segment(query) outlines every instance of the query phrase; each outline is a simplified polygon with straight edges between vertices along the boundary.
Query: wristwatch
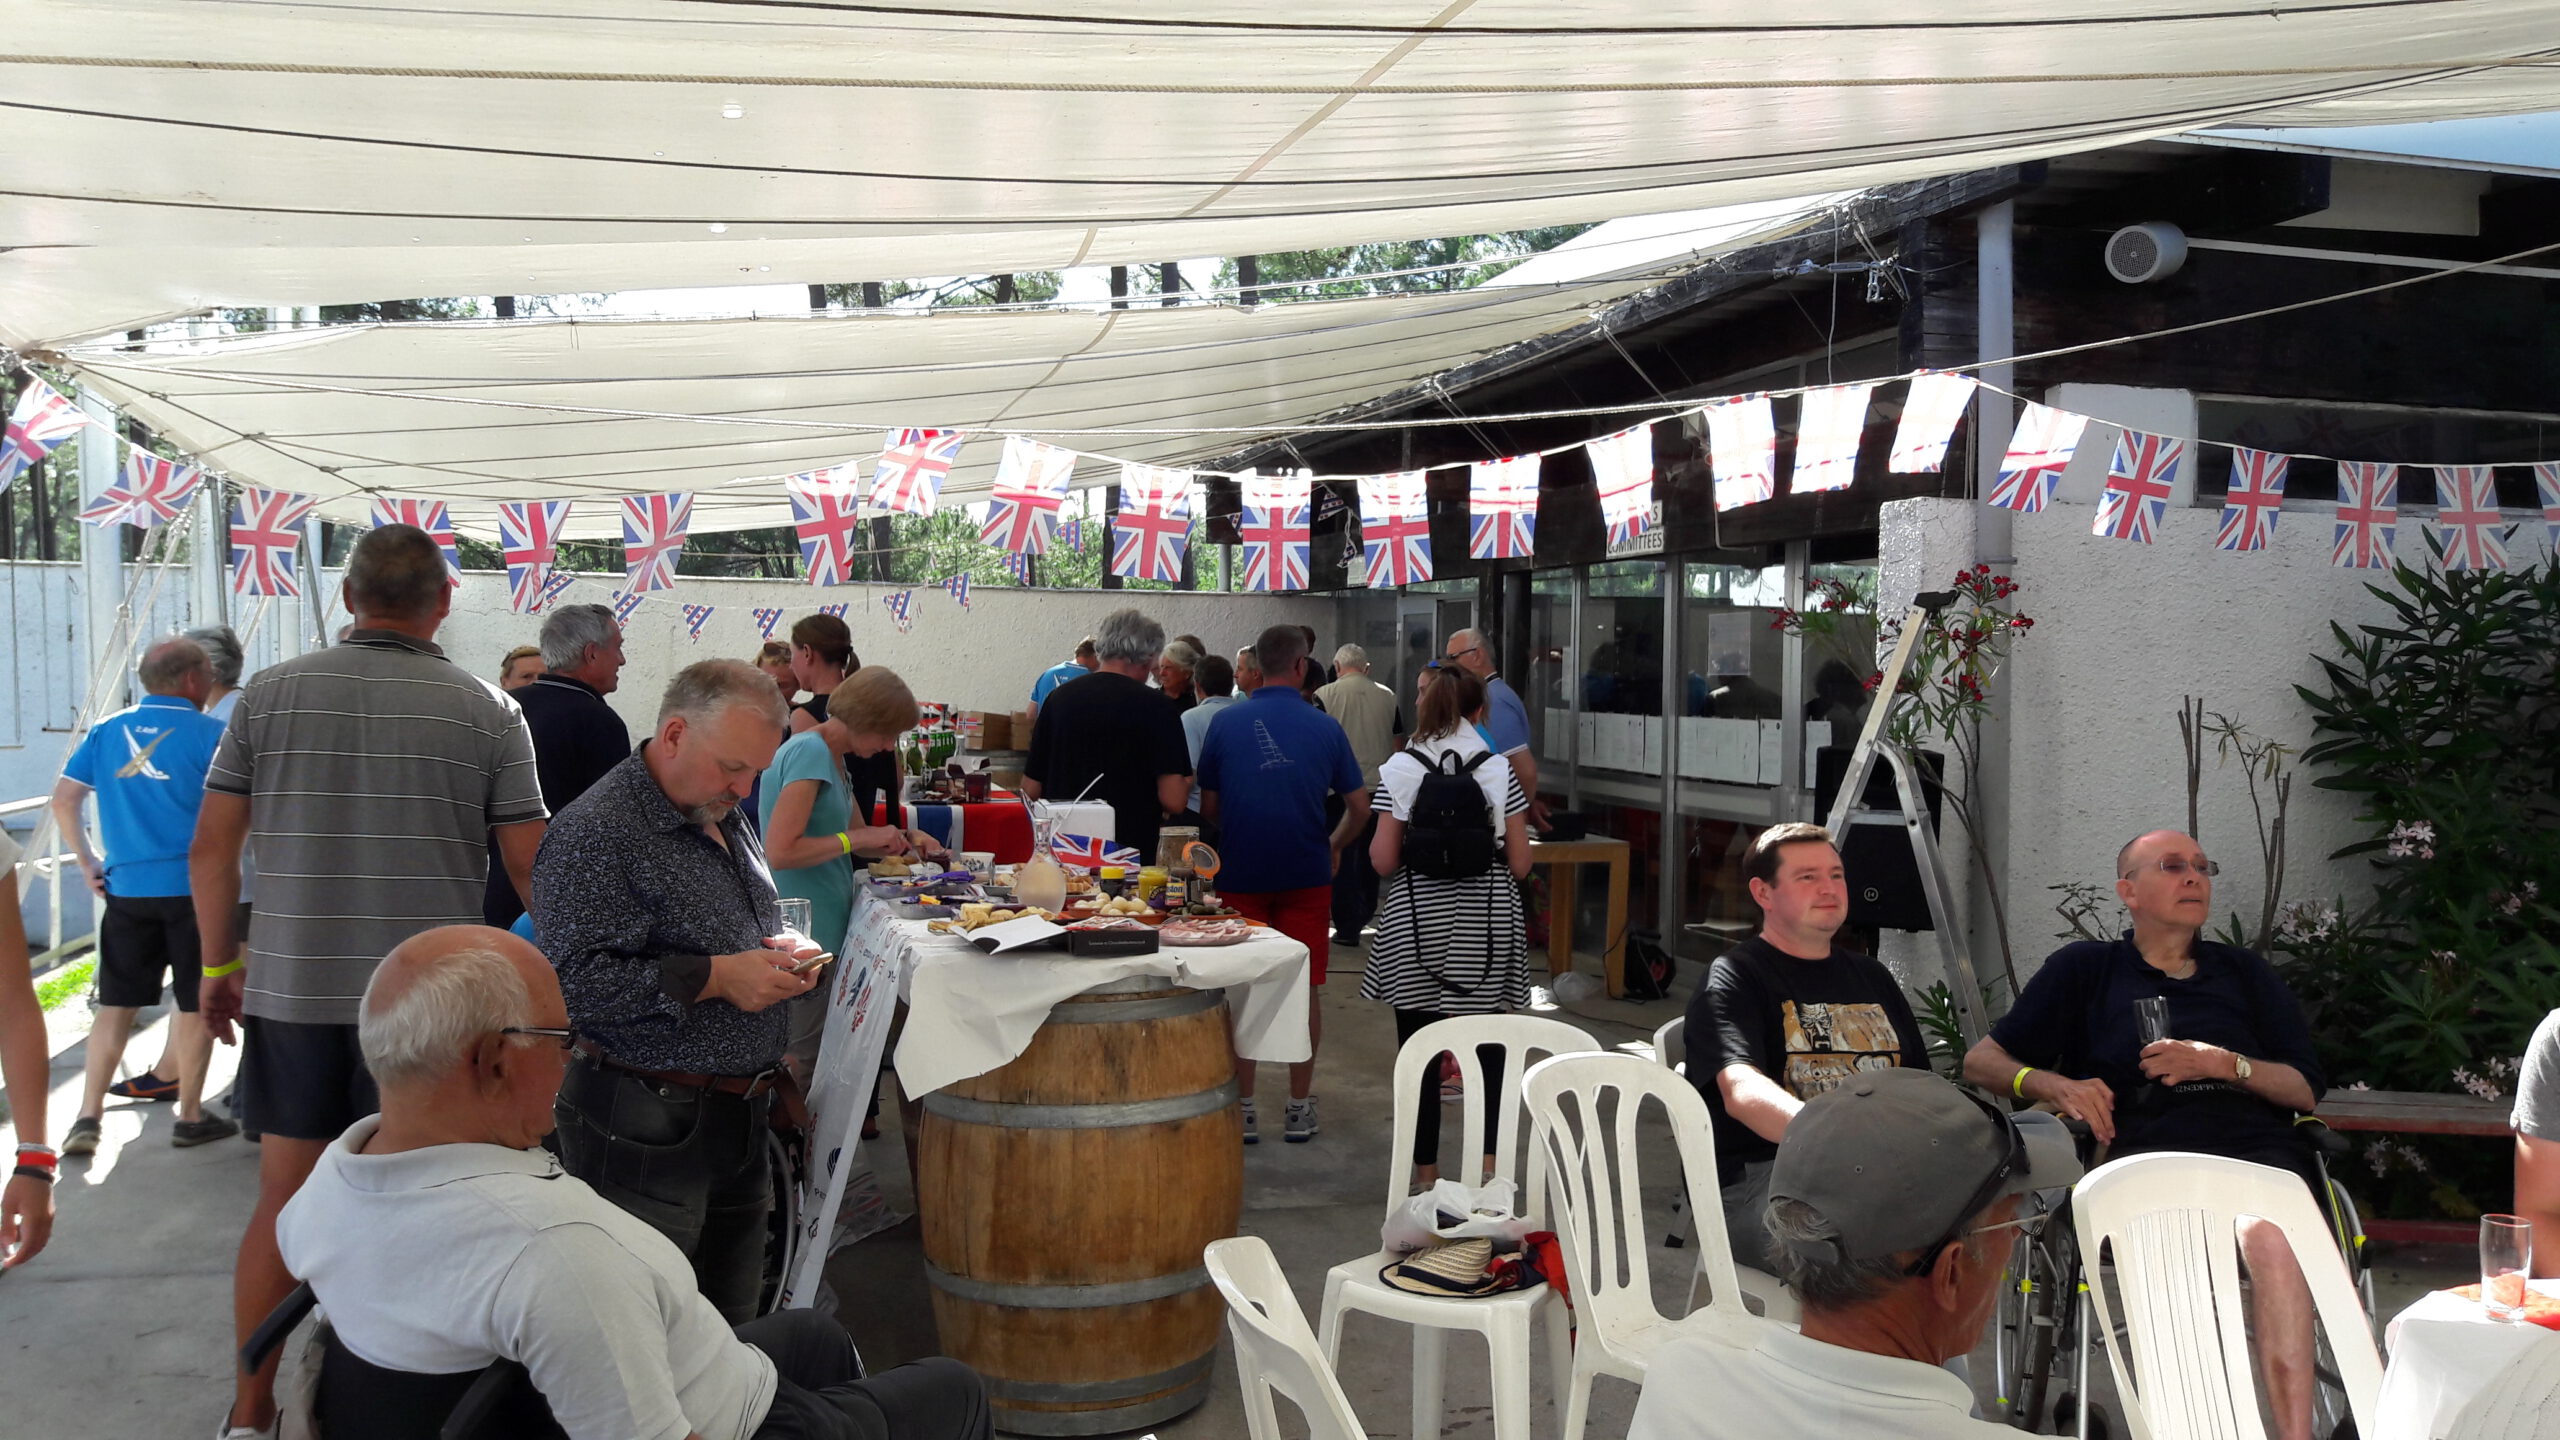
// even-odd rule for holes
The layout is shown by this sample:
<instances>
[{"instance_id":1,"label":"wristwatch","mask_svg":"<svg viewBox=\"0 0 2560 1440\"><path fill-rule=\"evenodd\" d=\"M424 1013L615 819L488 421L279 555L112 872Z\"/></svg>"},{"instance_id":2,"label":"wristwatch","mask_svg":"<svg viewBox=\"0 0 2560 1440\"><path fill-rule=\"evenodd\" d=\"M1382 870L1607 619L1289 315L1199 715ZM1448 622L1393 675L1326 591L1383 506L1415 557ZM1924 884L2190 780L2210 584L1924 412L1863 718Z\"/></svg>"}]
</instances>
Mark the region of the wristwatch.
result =
<instances>
[{"instance_id":1,"label":"wristwatch","mask_svg":"<svg viewBox=\"0 0 2560 1440\"><path fill-rule=\"evenodd\" d=\"M2253 1066L2247 1057L2234 1052L2235 1070L2235 1080L2244 1084L2249 1081L2253 1072Z\"/></svg>"}]
</instances>

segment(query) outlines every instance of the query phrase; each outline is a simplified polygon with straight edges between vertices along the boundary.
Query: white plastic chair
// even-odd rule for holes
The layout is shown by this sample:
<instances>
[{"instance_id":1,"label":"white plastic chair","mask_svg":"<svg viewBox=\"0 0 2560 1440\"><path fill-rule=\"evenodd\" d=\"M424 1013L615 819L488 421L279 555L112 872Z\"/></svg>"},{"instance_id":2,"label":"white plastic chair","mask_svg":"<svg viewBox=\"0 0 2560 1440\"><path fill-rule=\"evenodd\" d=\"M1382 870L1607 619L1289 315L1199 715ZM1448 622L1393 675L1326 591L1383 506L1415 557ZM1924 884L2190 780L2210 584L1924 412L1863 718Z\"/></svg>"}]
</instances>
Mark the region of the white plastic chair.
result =
<instances>
[{"instance_id":1,"label":"white plastic chair","mask_svg":"<svg viewBox=\"0 0 2560 1440\"><path fill-rule=\"evenodd\" d=\"M1791 1325L1800 1324L1800 1305L1775 1277L1762 1270L1732 1263L1729 1238L1724 1241L1721 1263L1731 1269L1743 1294L1755 1301L1764 1317ZM1659 1064L1679 1075L1686 1076L1685 1015L1668 1020L1654 1032L1654 1047ZM1699 1247L1699 1229L1694 1210L1702 1193L1713 1198L1721 1195L1716 1187L1701 1192L1692 1187L1685 1191L1678 1204L1691 1212L1686 1223L1685 1244ZM1711 1267L1718 1262L1704 1248L1698 1248L1689 1303L1694 1311L1701 1286L1712 1287ZM1705 1202L1719 1206L1717 1233L1725 1236L1720 1213L1720 1200L1712 1198Z\"/></svg>"},{"instance_id":2,"label":"white plastic chair","mask_svg":"<svg viewBox=\"0 0 2560 1440\"><path fill-rule=\"evenodd\" d=\"M1441 1433L1446 1334L1453 1329L1483 1334L1490 1353L1495 1440L1528 1440L1532 1326L1544 1324L1553 1383L1560 1396L1573 1368L1565 1303L1548 1285L1484 1297L1439 1297L1412 1293L1384 1284L1379 1272L1397 1258L1382 1251L1335 1266L1327 1275L1320 1330L1325 1359L1338 1365L1345 1312L1359 1311L1413 1326L1413 1436L1419 1440ZM1393 1079L1395 1118L1385 1214L1392 1214L1406 1201L1421 1079L1442 1052L1455 1054L1464 1087L1456 1142L1467 1159L1456 1175L1476 1185L1488 1100L1499 1120L1494 1175L1515 1181L1522 1209L1534 1229L1547 1229L1545 1167L1539 1147L1520 1143L1521 1087L1532 1056L1599 1051L1599 1044L1576 1026L1532 1016L1500 1015L1446 1019L1420 1029L1399 1051ZM1498 1046L1506 1057L1499 1095L1488 1095L1477 1048Z\"/></svg>"},{"instance_id":3,"label":"white plastic chair","mask_svg":"<svg viewBox=\"0 0 2560 1440\"><path fill-rule=\"evenodd\" d=\"M1668 1020L1654 1032L1653 1042L1658 1063L1676 1073L1685 1074L1685 1015Z\"/></svg>"},{"instance_id":4,"label":"white plastic chair","mask_svg":"<svg viewBox=\"0 0 2560 1440\"><path fill-rule=\"evenodd\" d=\"M1273 1391L1288 1397L1305 1416L1312 1440L1366 1440L1366 1433L1318 1344L1268 1244L1259 1237L1217 1239L1205 1247L1203 1264L1229 1306L1228 1327L1233 1337L1249 1440L1279 1440L1280 1432Z\"/></svg>"},{"instance_id":5,"label":"white plastic chair","mask_svg":"<svg viewBox=\"0 0 2560 1440\"><path fill-rule=\"evenodd\" d=\"M1717 1185L1707 1105L1686 1079L1628 1054L1599 1053L1558 1055L1531 1068L1525 1083L1534 1136L1546 1159L1554 1216L1580 1324L1562 1431L1563 1440L1581 1440L1587 1421L1593 1380L1604 1373L1642 1385L1653 1353L1671 1335L1696 1324L1713 1324L1740 1338L1762 1323L1745 1306L1719 1206L1696 1207L1700 1271L1711 1289L1708 1313L1698 1319L1677 1321L1660 1313L1653 1298L1638 1171L1638 1132L1645 1101L1659 1101L1671 1130L1690 1193L1714 1195Z\"/></svg>"},{"instance_id":6,"label":"white plastic chair","mask_svg":"<svg viewBox=\"0 0 2560 1440\"><path fill-rule=\"evenodd\" d=\"M2164 1152L2115 1159L2088 1174L2074 1190L2073 1209L2096 1334L2101 1336L2134 1440L2265 1440L2244 1321L2237 1222L2253 1217L2278 1226L2309 1283L2318 1325L2325 1334L2359 1434L2376 1435L2382 1365L2347 1267L2309 1190L2293 1172L2215 1156ZM2101 1259L2112 1260L2115 1285L2100 1283Z\"/></svg>"}]
</instances>

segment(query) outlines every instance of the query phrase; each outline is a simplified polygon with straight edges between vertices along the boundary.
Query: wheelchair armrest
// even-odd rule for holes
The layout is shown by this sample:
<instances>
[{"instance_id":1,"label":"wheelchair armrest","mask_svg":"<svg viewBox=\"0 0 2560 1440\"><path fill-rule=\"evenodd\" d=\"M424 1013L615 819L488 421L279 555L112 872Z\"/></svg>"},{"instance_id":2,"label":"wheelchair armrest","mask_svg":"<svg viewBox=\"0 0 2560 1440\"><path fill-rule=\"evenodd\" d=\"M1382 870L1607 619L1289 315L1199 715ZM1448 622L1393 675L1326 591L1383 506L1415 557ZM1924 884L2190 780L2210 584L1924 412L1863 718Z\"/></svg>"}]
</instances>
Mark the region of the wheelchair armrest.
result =
<instances>
[{"instance_id":1,"label":"wheelchair armrest","mask_svg":"<svg viewBox=\"0 0 2560 1440\"><path fill-rule=\"evenodd\" d=\"M499 1360L485 1368L449 1413L440 1430L440 1440L472 1440L517 1386L530 1384L528 1371L518 1362Z\"/></svg>"},{"instance_id":2,"label":"wheelchair armrest","mask_svg":"<svg viewBox=\"0 0 2560 1440\"><path fill-rule=\"evenodd\" d=\"M316 1296L308 1282L302 1282L262 1321L238 1353L242 1374L252 1374L262 1367L290 1333L317 1306Z\"/></svg>"},{"instance_id":3,"label":"wheelchair armrest","mask_svg":"<svg viewBox=\"0 0 2560 1440\"><path fill-rule=\"evenodd\" d=\"M2324 1157L2335 1161L2353 1154L2354 1142L2346 1136L2337 1132L2315 1114L2297 1114L2294 1119L2295 1126Z\"/></svg>"}]
</instances>

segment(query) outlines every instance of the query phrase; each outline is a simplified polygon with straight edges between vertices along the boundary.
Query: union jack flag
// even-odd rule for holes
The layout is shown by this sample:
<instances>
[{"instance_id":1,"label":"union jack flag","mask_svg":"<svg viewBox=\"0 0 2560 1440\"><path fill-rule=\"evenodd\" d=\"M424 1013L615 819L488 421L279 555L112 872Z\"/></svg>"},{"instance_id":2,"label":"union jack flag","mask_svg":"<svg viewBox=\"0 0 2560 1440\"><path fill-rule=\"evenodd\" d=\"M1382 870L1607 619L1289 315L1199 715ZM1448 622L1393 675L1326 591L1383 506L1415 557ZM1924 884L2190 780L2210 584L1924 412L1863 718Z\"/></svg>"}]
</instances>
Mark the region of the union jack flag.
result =
<instances>
[{"instance_id":1,"label":"union jack flag","mask_svg":"<svg viewBox=\"0 0 2560 1440\"><path fill-rule=\"evenodd\" d=\"M1997 480L1985 503L2027 513L2040 512L2050 501L2061 476L2069 464L2088 422L2086 417L2029 402L2015 429Z\"/></svg>"},{"instance_id":2,"label":"union jack flag","mask_svg":"<svg viewBox=\"0 0 2560 1440\"><path fill-rule=\"evenodd\" d=\"M2148 544L2154 542L2184 456L2184 440L2127 430L2120 432L2091 532L2096 535Z\"/></svg>"},{"instance_id":3,"label":"union jack flag","mask_svg":"<svg viewBox=\"0 0 2560 1440\"><path fill-rule=\"evenodd\" d=\"M42 381L31 377L20 393L0 435L0 488L8 485L81 428L88 420L73 402Z\"/></svg>"},{"instance_id":4,"label":"union jack flag","mask_svg":"<svg viewBox=\"0 0 2560 1440\"><path fill-rule=\"evenodd\" d=\"M1808 392L1802 397L1793 472L1790 481L1790 492L1798 494L1849 488L1854 480L1873 382L1829 387Z\"/></svg>"},{"instance_id":5,"label":"union jack flag","mask_svg":"<svg viewBox=\"0 0 2560 1440\"><path fill-rule=\"evenodd\" d=\"M2555 551L2560 551L2560 462L2541 462L2532 466L2542 515L2547 527L2549 542Z\"/></svg>"},{"instance_id":6,"label":"union jack flag","mask_svg":"<svg viewBox=\"0 0 2560 1440\"><path fill-rule=\"evenodd\" d=\"M539 613L566 592L575 582L575 576L567 571L554 569L543 583L532 613Z\"/></svg>"},{"instance_id":7,"label":"union jack flag","mask_svg":"<svg viewBox=\"0 0 2560 1440\"><path fill-rule=\"evenodd\" d=\"M1585 443L1585 450L1594 474L1602 516L1607 530L1607 543L1617 546L1639 538L1650 527L1655 478L1651 427L1649 423Z\"/></svg>"},{"instance_id":8,"label":"union jack flag","mask_svg":"<svg viewBox=\"0 0 2560 1440\"><path fill-rule=\"evenodd\" d=\"M1305 471L1293 476L1264 477L1248 473L1242 480L1239 532L1244 548L1246 591L1304 590L1309 584L1312 481Z\"/></svg>"},{"instance_id":9,"label":"union jack flag","mask_svg":"<svg viewBox=\"0 0 2560 1440\"><path fill-rule=\"evenodd\" d=\"M965 572L948 577L940 586L965 610L971 608L970 597L970 577Z\"/></svg>"},{"instance_id":10,"label":"union jack flag","mask_svg":"<svg viewBox=\"0 0 2560 1440\"><path fill-rule=\"evenodd\" d=\"M818 472L814 475L792 476L786 483L803 562L804 578L812 586L834 586L850 583L855 555L861 547L859 503L841 484L808 483L822 479L830 472Z\"/></svg>"},{"instance_id":11,"label":"union jack flag","mask_svg":"<svg viewBox=\"0 0 2560 1440\"><path fill-rule=\"evenodd\" d=\"M2338 467L2338 499L2332 565L2341 568L2390 569L2397 519L2396 497L2397 465L2342 461Z\"/></svg>"},{"instance_id":12,"label":"union jack flag","mask_svg":"<svg viewBox=\"0 0 2560 1440\"><path fill-rule=\"evenodd\" d=\"M1060 527L1060 534L1070 549L1081 554L1084 547L1084 535L1085 521L1083 517L1076 517L1065 520Z\"/></svg>"},{"instance_id":13,"label":"union jack flag","mask_svg":"<svg viewBox=\"0 0 2560 1440\"><path fill-rule=\"evenodd\" d=\"M849 607L848 603L836 603L818 606L819 612L840 619L847 617Z\"/></svg>"},{"instance_id":14,"label":"union jack flag","mask_svg":"<svg viewBox=\"0 0 2560 1440\"><path fill-rule=\"evenodd\" d=\"M713 605L686 603L681 606L682 617L692 640L698 644L702 637L702 631L715 610Z\"/></svg>"},{"instance_id":15,"label":"union jack flag","mask_svg":"<svg viewBox=\"0 0 2560 1440\"><path fill-rule=\"evenodd\" d=\"M1433 572L1425 471L1409 471L1360 478L1358 483L1364 583L1371 586L1417 584L1431 580Z\"/></svg>"},{"instance_id":16,"label":"union jack flag","mask_svg":"<svg viewBox=\"0 0 2560 1440\"><path fill-rule=\"evenodd\" d=\"M1540 456L1534 454L1473 463L1470 469L1470 557L1475 558L1525 558L1533 555L1539 491Z\"/></svg>"},{"instance_id":17,"label":"union jack flag","mask_svg":"<svg viewBox=\"0 0 2560 1440\"><path fill-rule=\"evenodd\" d=\"M294 559L303 536L302 523L316 502L312 498L283 492L242 487L230 520L230 557L233 592L240 595L293 598L301 593Z\"/></svg>"},{"instance_id":18,"label":"union jack flag","mask_svg":"<svg viewBox=\"0 0 2560 1440\"><path fill-rule=\"evenodd\" d=\"M1008 436L992 487L990 507L981 531L981 542L1021 554L1044 554L1057 533L1059 512L1065 500L1076 458L1073 452L1019 436Z\"/></svg>"},{"instance_id":19,"label":"union jack flag","mask_svg":"<svg viewBox=\"0 0 2560 1440\"><path fill-rule=\"evenodd\" d=\"M143 530L176 520L204 477L201 470L190 464L161 457L134 446L127 451L124 479L112 485L78 515L81 522L101 526L124 523Z\"/></svg>"},{"instance_id":20,"label":"union jack flag","mask_svg":"<svg viewBox=\"0 0 2560 1440\"><path fill-rule=\"evenodd\" d=\"M2221 512L2216 548L2225 551L2262 551L2268 548L2281 509L2289 467L2289 456L2235 446L2224 506Z\"/></svg>"},{"instance_id":21,"label":"union jack flag","mask_svg":"<svg viewBox=\"0 0 2560 1440\"><path fill-rule=\"evenodd\" d=\"M2438 467L2438 509L2436 525L2443 552L2442 564L2446 570L2505 569L2507 562L2501 531L2504 523L2495 489L2494 471L2488 466Z\"/></svg>"},{"instance_id":22,"label":"union jack flag","mask_svg":"<svg viewBox=\"0 0 2560 1440\"><path fill-rule=\"evenodd\" d=\"M1075 834L1059 834L1052 836L1051 847L1053 857L1063 866L1084 870L1095 870L1106 865L1125 865L1138 862L1139 853L1135 848L1116 845L1109 840Z\"/></svg>"},{"instance_id":23,"label":"union jack flag","mask_svg":"<svg viewBox=\"0 0 2560 1440\"><path fill-rule=\"evenodd\" d=\"M611 612L619 627L626 629L632 616L646 599L646 593L639 591L617 591L610 592Z\"/></svg>"},{"instance_id":24,"label":"union jack flag","mask_svg":"<svg viewBox=\"0 0 2560 1440\"><path fill-rule=\"evenodd\" d=\"M1006 572L1017 584L1027 586L1031 584L1031 555L1024 553L1007 551L1002 557L1002 563Z\"/></svg>"},{"instance_id":25,"label":"union jack flag","mask_svg":"<svg viewBox=\"0 0 2560 1440\"><path fill-rule=\"evenodd\" d=\"M1887 466L1889 474L1920 473L1940 470L1954 429L1979 385L1972 376L1929 372L1914 376L1901 415Z\"/></svg>"},{"instance_id":26,"label":"union jack flag","mask_svg":"<svg viewBox=\"0 0 2560 1440\"><path fill-rule=\"evenodd\" d=\"M774 638L774 632L785 612L780 607L754 607L751 612L763 639L770 640Z\"/></svg>"},{"instance_id":27,"label":"union jack flag","mask_svg":"<svg viewBox=\"0 0 2560 1440\"><path fill-rule=\"evenodd\" d=\"M626 552L626 583L635 594L673 588L676 566L689 526L691 497L688 492L627 497L622 500L623 529Z\"/></svg>"},{"instance_id":28,"label":"union jack flag","mask_svg":"<svg viewBox=\"0 0 2560 1440\"><path fill-rule=\"evenodd\" d=\"M1189 472L1132 464L1122 467L1123 506L1115 524L1111 572L1124 577L1179 584L1190 529Z\"/></svg>"},{"instance_id":29,"label":"union jack flag","mask_svg":"<svg viewBox=\"0 0 2560 1440\"><path fill-rule=\"evenodd\" d=\"M902 633L910 631L912 626L911 614L912 590L900 590L883 597L883 604L887 608L896 627Z\"/></svg>"},{"instance_id":30,"label":"union jack flag","mask_svg":"<svg viewBox=\"0 0 2560 1440\"><path fill-rule=\"evenodd\" d=\"M964 435L957 430L901 429L890 432L875 468L870 495L871 506L884 511L931 515L940 487L952 466Z\"/></svg>"},{"instance_id":31,"label":"union jack flag","mask_svg":"<svg viewBox=\"0 0 2560 1440\"><path fill-rule=\"evenodd\" d=\"M376 497L371 505L372 525L378 527L395 524L409 525L424 531L436 542L446 561L449 585L459 587L462 583L457 548L446 505L440 501L406 498Z\"/></svg>"},{"instance_id":32,"label":"union jack flag","mask_svg":"<svg viewBox=\"0 0 2560 1440\"><path fill-rule=\"evenodd\" d=\"M1706 408L1715 506L1719 512L1770 500L1774 496L1775 432L1771 403L1764 394L1721 401Z\"/></svg>"},{"instance_id":33,"label":"union jack flag","mask_svg":"<svg viewBox=\"0 0 2560 1440\"><path fill-rule=\"evenodd\" d=\"M573 503L566 500L503 503L499 508L501 547L509 578L511 611L520 614L538 613L550 596L549 584L560 538Z\"/></svg>"}]
</instances>

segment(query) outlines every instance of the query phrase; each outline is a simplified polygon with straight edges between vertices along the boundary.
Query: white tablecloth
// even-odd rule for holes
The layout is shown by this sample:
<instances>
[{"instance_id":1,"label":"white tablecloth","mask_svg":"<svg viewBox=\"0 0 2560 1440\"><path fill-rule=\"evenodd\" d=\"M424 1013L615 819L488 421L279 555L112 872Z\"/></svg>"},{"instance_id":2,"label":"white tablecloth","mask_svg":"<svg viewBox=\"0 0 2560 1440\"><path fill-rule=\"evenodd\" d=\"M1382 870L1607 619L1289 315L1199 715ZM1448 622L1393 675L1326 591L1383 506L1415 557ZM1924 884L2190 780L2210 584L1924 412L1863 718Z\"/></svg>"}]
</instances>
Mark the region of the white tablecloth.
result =
<instances>
[{"instance_id":1,"label":"white tablecloth","mask_svg":"<svg viewBox=\"0 0 2560 1440\"><path fill-rule=\"evenodd\" d=\"M895 1057L902 1090L916 1097L1007 1064L1026 1050L1053 1006L1099 985L1134 976L1165 976L1192 988L1224 988L1234 1023L1236 1049L1246 1059L1287 1064L1309 1059L1309 952L1305 946L1272 930L1237 946L1163 948L1157 954L1107 959L1076 959L1048 950L985 955L957 937L931 934L921 922L900 921L894 926L908 951L902 993L910 1007ZM865 894L866 906L885 903Z\"/></svg>"},{"instance_id":2,"label":"white tablecloth","mask_svg":"<svg viewBox=\"0 0 2560 1440\"><path fill-rule=\"evenodd\" d=\"M2463 1406L2522 1352L2537 1345L2560 1345L2560 1333L2535 1324L2492 1320L2478 1303L2441 1291L2427 1294L2395 1316L2384 1331L2389 1360L2383 1383L2376 1440L2442 1440L2458 1417ZM2560 1279L2533 1280L2534 1290L2560 1297Z\"/></svg>"}]
</instances>

